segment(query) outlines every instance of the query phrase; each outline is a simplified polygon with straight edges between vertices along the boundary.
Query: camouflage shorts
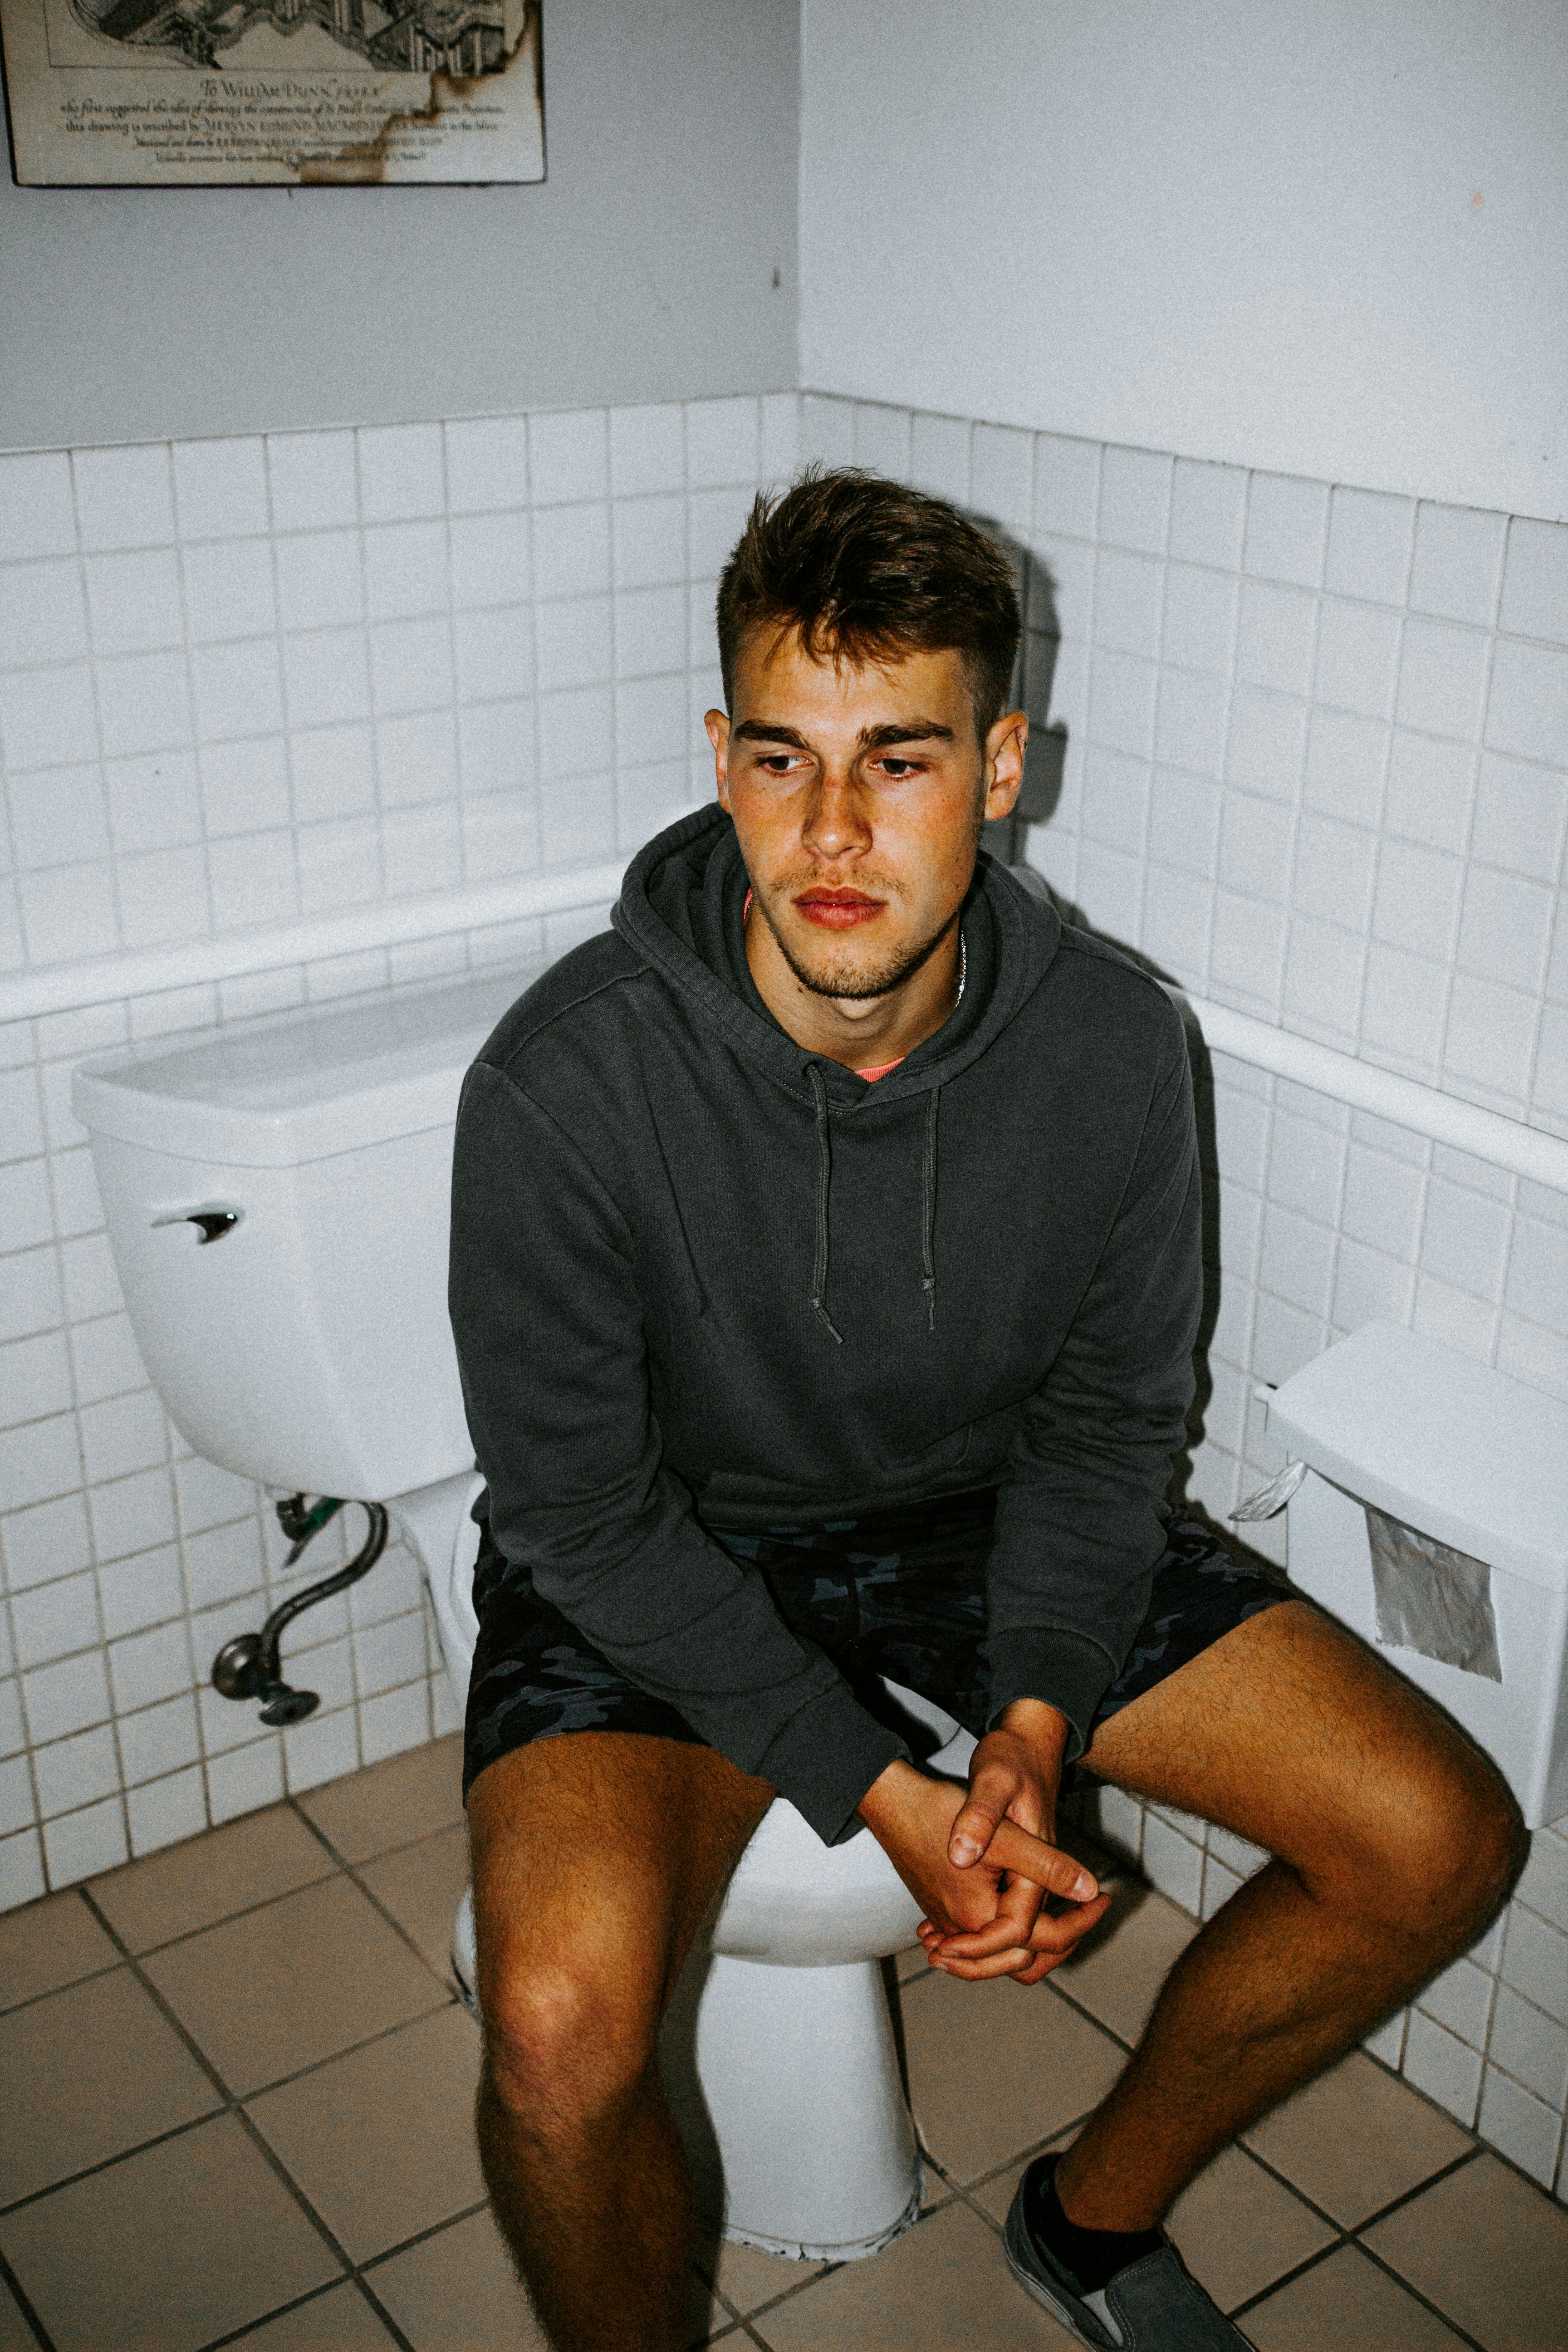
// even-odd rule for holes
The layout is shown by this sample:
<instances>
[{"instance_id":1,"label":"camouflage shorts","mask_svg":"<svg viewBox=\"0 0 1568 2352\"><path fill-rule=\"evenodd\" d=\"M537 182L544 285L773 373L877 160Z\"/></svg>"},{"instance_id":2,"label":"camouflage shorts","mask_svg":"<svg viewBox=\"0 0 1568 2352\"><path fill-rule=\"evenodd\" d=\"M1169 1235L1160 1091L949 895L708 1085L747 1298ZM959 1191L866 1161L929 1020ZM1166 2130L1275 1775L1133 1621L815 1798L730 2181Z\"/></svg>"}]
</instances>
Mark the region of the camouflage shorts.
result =
<instances>
[{"instance_id":1,"label":"camouflage shorts","mask_svg":"<svg viewBox=\"0 0 1568 2352\"><path fill-rule=\"evenodd\" d=\"M783 1618L797 1633L826 1652L872 1713L909 1728L881 1687L882 1676L923 1695L978 1736L988 1715L984 1580L996 1496L988 1489L855 1519L749 1534L708 1530L732 1557L759 1568ZM527 1570L500 1558L484 1523L473 1591L479 1633L468 1702L464 1788L489 1764L515 1748L571 1732L615 1729L703 1745L678 1710L633 1685L535 1591ZM1233 1558L1208 1528L1179 1515L1170 1522L1166 1549L1156 1566L1150 1606L1121 1673L1101 1700L1096 1722L1116 1713L1247 1619L1289 1595L1265 1570Z\"/></svg>"}]
</instances>

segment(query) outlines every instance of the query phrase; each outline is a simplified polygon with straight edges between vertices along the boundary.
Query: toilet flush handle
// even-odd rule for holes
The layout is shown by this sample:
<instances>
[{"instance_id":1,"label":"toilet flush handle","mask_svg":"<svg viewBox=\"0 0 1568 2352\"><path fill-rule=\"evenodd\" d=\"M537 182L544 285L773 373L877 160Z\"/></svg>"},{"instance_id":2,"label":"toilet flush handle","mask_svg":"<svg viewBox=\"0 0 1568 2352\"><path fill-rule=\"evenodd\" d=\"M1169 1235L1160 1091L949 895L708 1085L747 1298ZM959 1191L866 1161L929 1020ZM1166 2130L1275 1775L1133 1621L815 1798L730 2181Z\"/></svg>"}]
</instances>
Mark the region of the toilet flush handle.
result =
<instances>
[{"instance_id":1,"label":"toilet flush handle","mask_svg":"<svg viewBox=\"0 0 1568 2352\"><path fill-rule=\"evenodd\" d=\"M200 1227L197 1245L202 1246L225 1237L242 1221L245 1213L242 1209L224 1204L209 1204L189 1210L170 1212L151 1221L154 1228L172 1226L185 1221Z\"/></svg>"}]
</instances>

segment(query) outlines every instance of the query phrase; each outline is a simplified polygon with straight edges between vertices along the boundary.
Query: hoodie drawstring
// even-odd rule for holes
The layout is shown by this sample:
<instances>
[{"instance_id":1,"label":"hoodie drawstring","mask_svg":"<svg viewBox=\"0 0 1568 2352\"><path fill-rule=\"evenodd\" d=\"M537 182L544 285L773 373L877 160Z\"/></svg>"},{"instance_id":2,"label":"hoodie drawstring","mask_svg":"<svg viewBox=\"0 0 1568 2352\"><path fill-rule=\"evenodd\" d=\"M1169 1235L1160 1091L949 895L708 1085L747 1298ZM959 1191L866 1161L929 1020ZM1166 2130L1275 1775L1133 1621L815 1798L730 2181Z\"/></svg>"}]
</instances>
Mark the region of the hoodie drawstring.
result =
<instances>
[{"instance_id":1,"label":"hoodie drawstring","mask_svg":"<svg viewBox=\"0 0 1568 2352\"><path fill-rule=\"evenodd\" d=\"M929 1094L925 1134L922 1182L922 1225L921 1230L922 1286L926 1296L928 1313L928 1332L933 1332L936 1297L936 1274L934 1255L934 1223L938 1158L938 1122L941 1088L933 1086Z\"/></svg>"},{"instance_id":2,"label":"hoodie drawstring","mask_svg":"<svg viewBox=\"0 0 1568 2352\"><path fill-rule=\"evenodd\" d=\"M815 1253L810 1303L813 1310L837 1344L843 1345L843 1338L829 1315L826 1301L830 1251L829 1210L831 1178L831 1145L827 1096L820 1070L815 1061L806 1066L815 1106L818 1156L818 1188ZM933 1333L937 1286L934 1251L934 1229L937 1191L940 1087L932 1087L928 1094L922 1170L921 1247L922 1286L927 1305L928 1332Z\"/></svg>"},{"instance_id":3,"label":"hoodie drawstring","mask_svg":"<svg viewBox=\"0 0 1568 2352\"><path fill-rule=\"evenodd\" d=\"M818 1195L815 1255L810 1305L837 1344L843 1344L842 1336L831 1319L825 1302L829 1255L829 1199L831 1174L831 1148L826 1092L819 1067L815 1062L808 1065L808 1075L814 1097L818 1150Z\"/></svg>"}]
</instances>

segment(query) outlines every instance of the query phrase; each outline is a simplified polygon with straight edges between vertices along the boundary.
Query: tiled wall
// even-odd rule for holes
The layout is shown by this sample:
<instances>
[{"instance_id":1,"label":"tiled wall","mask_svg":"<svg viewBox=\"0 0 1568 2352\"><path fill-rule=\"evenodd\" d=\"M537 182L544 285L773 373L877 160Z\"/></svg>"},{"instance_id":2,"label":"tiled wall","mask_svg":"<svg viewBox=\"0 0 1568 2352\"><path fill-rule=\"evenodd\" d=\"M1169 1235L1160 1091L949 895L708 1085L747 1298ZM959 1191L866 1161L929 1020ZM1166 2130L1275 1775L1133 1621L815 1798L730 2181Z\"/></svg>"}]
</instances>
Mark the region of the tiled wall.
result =
<instances>
[{"instance_id":1,"label":"tiled wall","mask_svg":"<svg viewBox=\"0 0 1568 2352\"><path fill-rule=\"evenodd\" d=\"M1568 529L887 407L808 395L802 406L806 451L911 478L998 522L1019 551L1029 590L1026 694L1037 728L1060 731L1030 792L1060 797L1027 835L1029 860L1081 918L1194 992L1561 1135L1568 1135L1568 919L1561 883L1568 809ZM1282 1465L1252 1389L1283 1381L1331 1341L1377 1317L1413 1326L1557 1396L1568 1396L1568 1198L1217 1055L1202 1095L1219 1182L1210 1381L1189 1487L1219 1518ZM1531 1865L1502 1922L1371 2046L1560 2195L1568 2194L1568 1821L1537 1835ZM1259 1857L1202 1822L1106 1795L1103 1821L1162 1889L1194 1914L1212 1912ZM1285 1519L1247 1532L1282 1559Z\"/></svg>"},{"instance_id":2,"label":"tiled wall","mask_svg":"<svg viewBox=\"0 0 1568 2352\"><path fill-rule=\"evenodd\" d=\"M0 883L0 972L599 858L633 847L712 776L700 714L720 697L710 623L714 577L757 486L795 462L795 396L0 458L0 732L7 815ZM0 1538L5 1585L0 1679L0 1907L429 1737L450 1722L450 1702L412 1560L395 1552L360 1587L307 1617L286 1645L292 1678L322 1694L321 1712L280 1738L205 1685L216 1647L258 1622L278 1596L283 1546L270 1511L251 1486L190 1456L148 1385L122 1310L84 1137L68 1110L72 1064L116 1043L564 948L603 908L20 1023L0 1032ZM334 1527L295 1571L313 1578L343 1555Z\"/></svg>"},{"instance_id":3,"label":"tiled wall","mask_svg":"<svg viewBox=\"0 0 1568 2352\"><path fill-rule=\"evenodd\" d=\"M626 849L710 776L698 716L713 698L710 584L753 486L795 460L795 398L0 460L0 701L16 877L9 965L190 935ZM913 478L997 520L1029 559L1028 695L1047 755L1030 790L1058 797L1027 849L1064 901L1197 992L1568 1135L1568 935L1560 887L1568 809L1568 531L948 418L806 396L798 405L803 448ZM0 1905L79 1876L429 1735L448 1705L409 1563L393 1559L290 1648L324 1710L280 1740L200 1686L218 1642L255 1623L275 1591L279 1544L251 1489L183 1457L131 1349L66 1084L72 1061L110 1042L567 944L566 924L359 957L29 1024L5 1038L0 1210L5 1221L1 1536L19 1673L0 1685ZM1277 1465L1250 1396L1373 1315L1406 1321L1559 1395L1568 1394L1568 1206L1562 1197L1217 1056L1211 1075L1222 1274L1193 1489L1220 1516ZM1568 2068L1568 1838L1545 1832L1506 1921L1373 2045L1540 2179L1557 2182ZM1108 1823L1178 1902L1212 1910L1252 1857L1216 1832L1122 1802Z\"/></svg>"}]
</instances>

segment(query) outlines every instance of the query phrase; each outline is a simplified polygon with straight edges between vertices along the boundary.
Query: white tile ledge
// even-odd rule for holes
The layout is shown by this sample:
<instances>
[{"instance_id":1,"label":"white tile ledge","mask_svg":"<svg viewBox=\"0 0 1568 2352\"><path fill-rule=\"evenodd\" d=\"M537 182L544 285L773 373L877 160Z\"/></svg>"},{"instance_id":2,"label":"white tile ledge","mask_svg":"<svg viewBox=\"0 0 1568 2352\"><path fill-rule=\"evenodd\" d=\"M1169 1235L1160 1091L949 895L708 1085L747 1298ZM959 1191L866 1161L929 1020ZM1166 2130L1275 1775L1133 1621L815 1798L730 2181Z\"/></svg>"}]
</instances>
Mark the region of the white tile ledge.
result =
<instances>
[{"instance_id":1,"label":"white tile ledge","mask_svg":"<svg viewBox=\"0 0 1568 2352\"><path fill-rule=\"evenodd\" d=\"M289 924L58 964L0 980L0 1024L521 920L602 903L618 896L626 861L620 858L350 908ZM1544 1185L1568 1192L1568 1142L1211 1001L1190 997L1173 988L1170 992L1197 1025L1208 1047Z\"/></svg>"},{"instance_id":2,"label":"white tile ledge","mask_svg":"<svg viewBox=\"0 0 1568 2352\"><path fill-rule=\"evenodd\" d=\"M1173 988L1169 992L1194 1022L1210 1050L1230 1056L1543 1185L1568 1192L1568 1141L1300 1036L1219 1003L1190 996Z\"/></svg>"},{"instance_id":3,"label":"white tile ledge","mask_svg":"<svg viewBox=\"0 0 1568 2352\"><path fill-rule=\"evenodd\" d=\"M229 979L242 975L542 917L612 900L619 894L626 860L619 858L356 907L287 924L59 963L0 979L0 1024Z\"/></svg>"}]
</instances>

